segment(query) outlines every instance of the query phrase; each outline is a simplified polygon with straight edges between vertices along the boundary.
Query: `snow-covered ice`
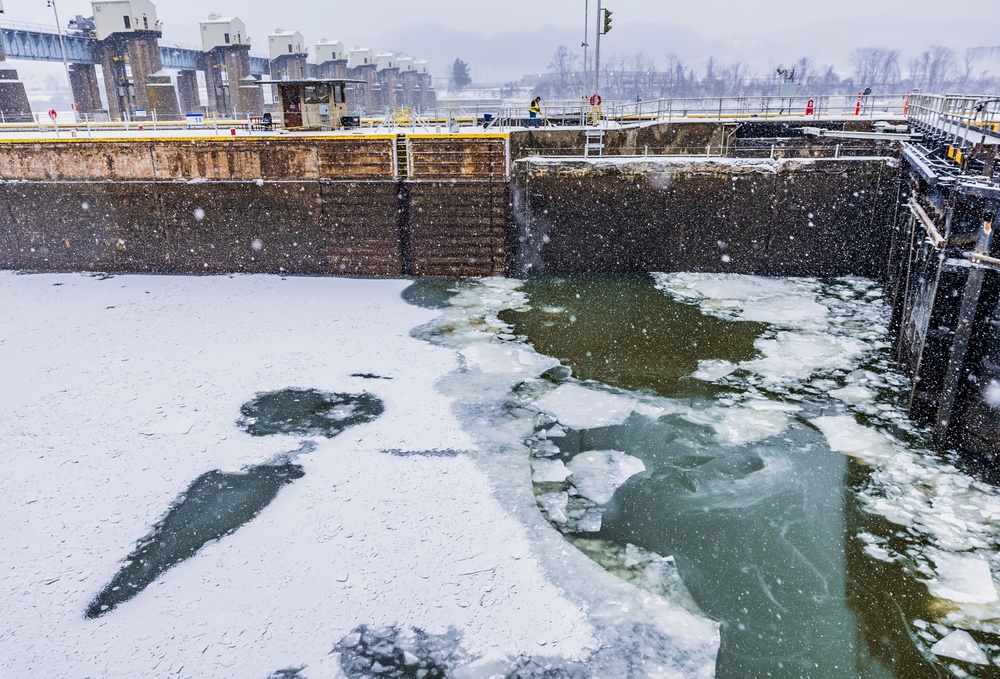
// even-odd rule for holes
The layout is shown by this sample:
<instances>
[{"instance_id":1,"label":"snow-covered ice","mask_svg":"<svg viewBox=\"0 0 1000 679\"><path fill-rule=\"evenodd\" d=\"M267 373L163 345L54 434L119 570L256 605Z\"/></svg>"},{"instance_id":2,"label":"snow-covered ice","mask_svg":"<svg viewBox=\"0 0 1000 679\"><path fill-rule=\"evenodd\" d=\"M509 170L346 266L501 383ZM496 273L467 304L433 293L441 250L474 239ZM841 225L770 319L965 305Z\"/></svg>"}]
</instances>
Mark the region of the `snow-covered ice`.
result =
<instances>
[{"instance_id":1,"label":"snow-covered ice","mask_svg":"<svg viewBox=\"0 0 1000 679\"><path fill-rule=\"evenodd\" d=\"M454 676L481 676L534 658L565 667L620 667L635 624L656 631L643 659L647 676L711 677L718 640L717 626L615 578L574 550L544 521L532 498L527 451L508 449L505 429L491 425L470 433L468 421L457 416L447 380L471 380L467 399L487 398L477 386L504 384L504 379L476 378L502 363L511 382L549 363L531 352L493 350L460 353L410 336L413 328L437 319L439 312L408 305L399 298L407 282L317 278L34 275L0 274L0 439L2 443L0 592L5 614L0 629L0 652L10 676L264 676L283 668L300 668L302 678L341 677L340 654L362 653L352 639L424 636L454 641ZM302 435L250 436L236 426L241 407L258 394L292 387L333 392L370 392L386 404L384 414L329 439L310 437L316 446L295 458L305 471L253 519L164 573L139 595L94 621L83 617L87 605L192 480L211 470L238 471L300 446ZM467 301L467 312L508 301L514 288L502 282ZM464 327L471 346L479 331Z\"/></svg>"}]
</instances>

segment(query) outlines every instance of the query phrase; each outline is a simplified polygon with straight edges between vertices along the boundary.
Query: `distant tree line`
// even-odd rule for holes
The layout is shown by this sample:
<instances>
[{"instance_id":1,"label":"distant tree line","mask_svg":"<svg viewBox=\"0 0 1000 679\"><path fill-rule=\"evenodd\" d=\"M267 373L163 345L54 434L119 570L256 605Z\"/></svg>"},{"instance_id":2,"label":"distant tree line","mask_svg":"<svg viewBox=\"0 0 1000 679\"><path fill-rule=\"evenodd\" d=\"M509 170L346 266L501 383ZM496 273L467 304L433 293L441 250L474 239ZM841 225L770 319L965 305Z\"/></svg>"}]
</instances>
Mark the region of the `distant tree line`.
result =
<instances>
[{"instance_id":1,"label":"distant tree line","mask_svg":"<svg viewBox=\"0 0 1000 679\"><path fill-rule=\"evenodd\" d=\"M997 90L1000 85L999 75L975 71L971 50L961 58L950 47L932 46L903 65L899 51L883 47L858 47L850 55L851 73L842 77L831 64L818 65L808 56L778 67L793 73L802 96L852 94L870 87L874 93L901 93L909 91L978 93ZM606 97L619 100L655 99L660 98L752 96L777 95L782 78L775 67L762 74L746 62L724 63L711 58L699 69L675 55L668 55L661 65L643 51L630 55L611 55L601 59L601 93ZM573 99L590 94L593 89L592 71L585 82L581 57L560 45L553 55L546 74L536 86L537 93L546 99Z\"/></svg>"}]
</instances>

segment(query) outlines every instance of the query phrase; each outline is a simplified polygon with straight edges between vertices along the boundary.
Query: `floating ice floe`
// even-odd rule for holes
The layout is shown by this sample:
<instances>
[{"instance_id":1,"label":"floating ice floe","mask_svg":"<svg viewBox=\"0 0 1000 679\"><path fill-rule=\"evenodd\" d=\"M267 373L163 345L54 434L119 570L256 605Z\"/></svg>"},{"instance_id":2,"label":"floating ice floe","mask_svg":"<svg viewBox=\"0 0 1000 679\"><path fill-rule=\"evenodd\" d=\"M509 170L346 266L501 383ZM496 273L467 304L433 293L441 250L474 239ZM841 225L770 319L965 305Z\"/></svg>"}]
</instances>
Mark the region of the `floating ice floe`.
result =
<instances>
[{"instance_id":1,"label":"floating ice floe","mask_svg":"<svg viewBox=\"0 0 1000 679\"><path fill-rule=\"evenodd\" d=\"M563 483L572 473L561 460L557 460L539 459L537 458L532 461L532 480L536 483Z\"/></svg>"},{"instance_id":2,"label":"floating ice floe","mask_svg":"<svg viewBox=\"0 0 1000 679\"><path fill-rule=\"evenodd\" d=\"M932 646L930 650L936 655L980 665L987 665L989 660L986 654L969 633L963 630L955 630Z\"/></svg>"},{"instance_id":3,"label":"floating ice floe","mask_svg":"<svg viewBox=\"0 0 1000 679\"><path fill-rule=\"evenodd\" d=\"M568 520L567 510L568 506L568 494L564 492L556 492L552 493L548 493L537 496L536 500L550 521L559 524L565 524Z\"/></svg>"},{"instance_id":4,"label":"floating ice floe","mask_svg":"<svg viewBox=\"0 0 1000 679\"><path fill-rule=\"evenodd\" d=\"M731 374L737 370L739 366L737 364L721 359L707 359L698 361L698 370L691 376L697 379L709 382L713 382L721 379Z\"/></svg>"},{"instance_id":5,"label":"floating ice floe","mask_svg":"<svg viewBox=\"0 0 1000 679\"><path fill-rule=\"evenodd\" d=\"M866 464L889 460L895 453L894 447L887 437L874 429L858 424L852 415L816 417L810 420L824 435L831 449L851 456Z\"/></svg>"},{"instance_id":6,"label":"floating ice floe","mask_svg":"<svg viewBox=\"0 0 1000 679\"><path fill-rule=\"evenodd\" d=\"M497 374L528 375L536 376L559 364L557 360L520 347L519 345L477 343L461 350L460 354L464 357L468 365L475 367L486 373Z\"/></svg>"},{"instance_id":7,"label":"floating ice floe","mask_svg":"<svg viewBox=\"0 0 1000 679\"><path fill-rule=\"evenodd\" d=\"M645 471L645 464L637 458L616 450L584 451L573 457L566 466L572 473L571 482L580 494L600 505L609 502L618 488L633 476Z\"/></svg>"},{"instance_id":8,"label":"floating ice floe","mask_svg":"<svg viewBox=\"0 0 1000 679\"><path fill-rule=\"evenodd\" d=\"M969 555L937 552L931 556L936 565L937 577L928 583L928 590L936 597L959 603L980 604L988 604L1000 601L992 576L989 563L984 559Z\"/></svg>"},{"instance_id":9,"label":"floating ice floe","mask_svg":"<svg viewBox=\"0 0 1000 679\"><path fill-rule=\"evenodd\" d=\"M815 292L818 286L815 280L788 278L780 279L734 274L677 273L669 274L652 274L658 288L675 296L699 303L705 312L732 320L740 320L766 323L780 327L802 330L824 330L827 326L828 308L817 301Z\"/></svg>"},{"instance_id":10,"label":"floating ice floe","mask_svg":"<svg viewBox=\"0 0 1000 679\"><path fill-rule=\"evenodd\" d=\"M637 404L637 400L601 391L590 389L573 383L563 384L534 402L535 407L556 417L560 423L573 429L587 429L606 426L619 425L625 422L635 409Z\"/></svg>"},{"instance_id":11,"label":"floating ice floe","mask_svg":"<svg viewBox=\"0 0 1000 679\"><path fill-rule=\"evenodd\" d=\"M870 403L874 398L874 393L868 388L858 385L850 385L839 389L828 391L829 395L840 400L849 405L856 405L864 403Z\"/></svg>"},{"instance_id":12,"label":"floating ice floe","mask_svg":"<svg viewBox=\"0 0 1000 679\"><path fill-rule=\"evenodd\" d=\"M817 333L802 333L782 331L771 337L763 337L755 340L755 346L761 354L760 358L742 362L739 367L759 374L767 385L803 382L815 373L851 367L868 348L865 343L854 338Z\"/></svg>"},{"instance_id":13,"label":"floating ice floe","mask_svg":"<svg viewBox=\"0 0 1000 679\"><path fill-rule=\"evenodd\" d=\"M772 401L750 400L739 406L732 406L725 408L713 408L708 411L718 418L709 423L722 442L738 445L748 444L780 434L787 430L789 422L788 413L799 410L799 406Z\"/></svg>"}]
</instances>

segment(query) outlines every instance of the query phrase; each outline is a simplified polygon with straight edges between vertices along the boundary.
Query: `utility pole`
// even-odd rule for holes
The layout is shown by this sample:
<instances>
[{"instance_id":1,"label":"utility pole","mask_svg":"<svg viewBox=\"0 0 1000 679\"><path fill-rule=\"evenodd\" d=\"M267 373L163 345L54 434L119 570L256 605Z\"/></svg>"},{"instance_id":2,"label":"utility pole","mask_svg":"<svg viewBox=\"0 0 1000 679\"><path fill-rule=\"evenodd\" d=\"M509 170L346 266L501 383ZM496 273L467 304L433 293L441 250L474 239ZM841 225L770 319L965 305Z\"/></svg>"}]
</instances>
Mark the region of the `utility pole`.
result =
<instances>
[{"instance_id":1,"label":"utility pole","mask_svg":"<svg viewBox=\"0 0 1000 679\"><path fill-rule=\"evenodd\" d=\"M48 0L48 5L53 8L59 39L62 57L70 90L70 94L72 105L74 122L78 121L77 105L75 99L75 94L73 90L73 85L70 73L66 52L61 24L60 25L56 3L56 0Z\"/></svg>"},{"instance_id":2,"label":"utility pole","mask_svg":"<svg viewBox=\"0 0 1000 679\"><path fill-rule=\"evenodd\" d=\"M584 40L581 46L583 47L583 63L584 75L583 82L585 83L589 82L589 70L587 58L587 49L589 45L588 41L589 5L589 0L585 0Z\"/></svg>"},{"instance_id":3,"label":"utility pole","mask_svg":"<svg viewBox=\"0 0 1000 679\"><path fill-rule=\"evenodd\" d=\"M611 20L612 12L609 10L602 9L602 0L598 0L597 11L597 21L595 59L594 95L600 96L600 38L602 34L607 34L611 29Z\"/></svg>"},{"instance_id":4,"label":"utility pole","mask_svg":"<svg viewBox=\"0 0 1000 679\"><path fill-rule=\"evenodd\" d=\"M598 0L597 5L597 11L596 15L597 19L596 35L595 56L594 95L599 94L600 86L600 47L601 25L602 8L601 7L602 0Z\"/></svg>"}]
</instances>

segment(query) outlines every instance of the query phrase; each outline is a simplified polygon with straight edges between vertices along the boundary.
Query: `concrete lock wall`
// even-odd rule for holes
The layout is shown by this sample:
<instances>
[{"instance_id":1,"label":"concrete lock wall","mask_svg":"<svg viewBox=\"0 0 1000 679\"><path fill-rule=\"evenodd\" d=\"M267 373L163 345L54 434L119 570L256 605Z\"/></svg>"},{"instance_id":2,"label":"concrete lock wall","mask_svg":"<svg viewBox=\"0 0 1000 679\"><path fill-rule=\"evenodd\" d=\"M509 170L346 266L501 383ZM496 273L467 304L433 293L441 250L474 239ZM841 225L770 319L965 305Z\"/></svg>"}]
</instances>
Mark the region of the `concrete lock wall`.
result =
<instances>
[{"instance_id":1,"label":"concrete lock wall","mask_svg":"<svg viewBox=\"0 0 1000 679\"><path fill-rule=\"evenodd\" d=\"M890 158L803 160L621 159L608 158L591 160L527 159L515 163L514 182L517 252L512 271L519 274L548 272L557 274L668 271L730 272L788 276L857 274L882 279L885 273L898 181L898 162Z\"/></svg>"},{"instance_id":2,"label":"concrete lock wall","mask_svg":"<svg viewBox=\"0 0 1000 679\"><path fill-rule=\"evenodd\" d=\"M861 274L881 278L884 274L890 206L895 198L897 166L891 159L850 159L799 161L682 159L577 161L521 160L509 179L505 136L433 135L111 141L86 140L0 144L0 176L20 181L0 185L0 267L13 269L208 272L240 271L364 275L490 275L533 272L594 273L683 269L785 275Z\"/></svg>"},{"instance_id":3,"label":"concrete lock wall","mask_svg":"<svg viewBox=\"0 0 1000 679\"><path fill-rule=\"evenodd\" d=\"M509 224L509 185L505 173L505 139L411 139L412 155L401 177L397 165L400 140L394 135L362 137L257 138L135 141L87 141L0 143L0 203L0 268L29 270L194 273L251 272L379 276L422 275L501 275L505 270Z\"/></svg>"}]
</instances>

